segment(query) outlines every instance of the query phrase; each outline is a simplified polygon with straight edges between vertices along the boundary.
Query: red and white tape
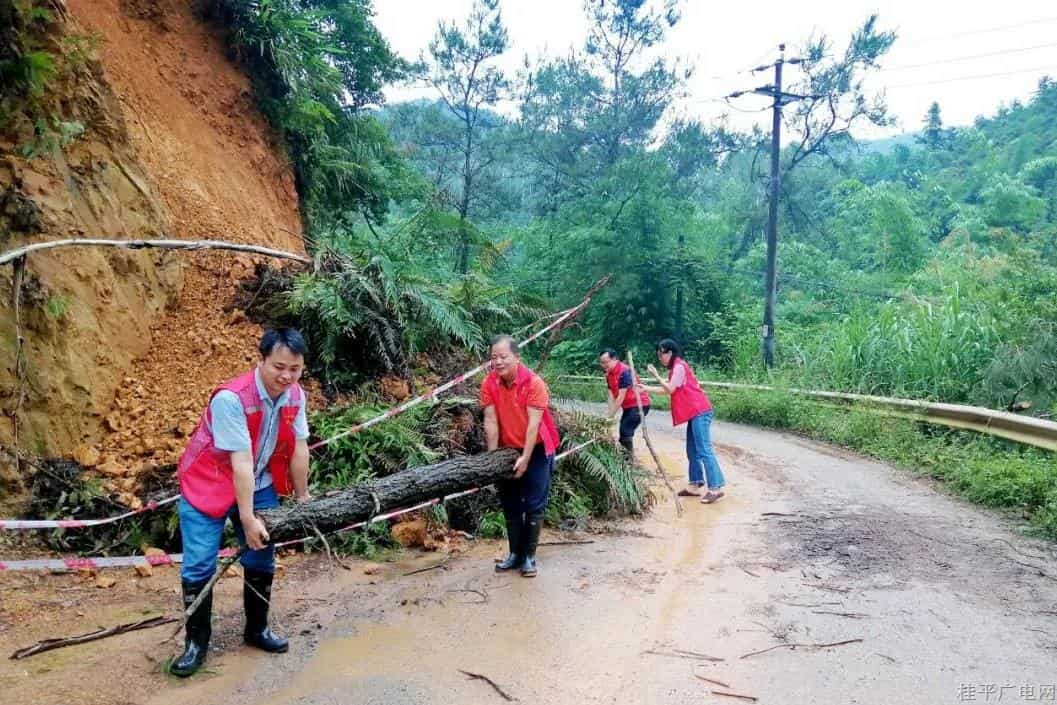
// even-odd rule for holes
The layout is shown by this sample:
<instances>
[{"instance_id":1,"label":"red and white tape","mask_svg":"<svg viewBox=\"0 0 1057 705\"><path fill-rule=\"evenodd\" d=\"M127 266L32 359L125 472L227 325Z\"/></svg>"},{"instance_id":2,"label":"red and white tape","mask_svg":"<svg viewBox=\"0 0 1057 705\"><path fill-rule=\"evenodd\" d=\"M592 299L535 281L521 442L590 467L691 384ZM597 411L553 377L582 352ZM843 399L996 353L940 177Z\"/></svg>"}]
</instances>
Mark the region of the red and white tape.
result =
<instances>
[{"instance_id":1,"label":"red and white tape","mask_svg":"<svg viewBox=\"0 0 1057 705\"><path fill-rule=\"evenodd\" d=\"M338 434L310 446L309 450L314 450L371 427L402 414L422 402L436 397L488 368L491 363L489 361L455 377L450 381L384 412L367 421L356 425ZM174 495L145 505L139 509L116 516L107 518L82 520L42 520L0 519L0 530L23 530L65 528L76 529L109 524L152 510L177 500L180 495ZM557 316L556 320L518 344L522 346L529 344L581 311L591 301L589 297L578 305L552 315Z\"/></svg>"},{"instance_id":2,"label":"red and white tape","mask_svg":"<svg viewBox=\"0 0 1057 705\"><path fill-rule=\"evenodd\" d=\"M17 530L43 529L54 528L83 528L113 523L146 512L171 503L179 499L179 494L157 501L149 502L140 508L117 516L101 519L77 520L72 519L60 520L32 520L8 519L0 520L0 529Z\"/></svg>"},{"instance_id":3,"label":"red and white tape","mask_svg":"<svg viewBox=\"0 0 1057 705\"><path fill-rule=\"evenodd\" d=\"M491 362L487 361L459 375L447 382L407 401L372 419L352 427L343 432L310 446L310 451L367 429L385 420L402 414L424 401L434 398L480 373L490 367ZM518 344L524 346L529 344L575 315L589 303L589 298L574 307L559 313L559 317L542 329Z\"/></svg>"},{"instance_id":4,"label":"red and white tape","mask_svg":"<svg viewBox=\"0 0 1057 705\"><path fill-rule=\"evenodd\" d=\"M0 561L0 572L37 570L68 571L120 567L132 567L140 565L162 566L182 563L183 554L156 553L152 555L108 557L77 557L61 559L36 559L5 561ZM413 506L378 515L368 520L358 522L336 530L332 534L339 534L426 508L460 497L479 492L481 488L474 488L426 501ZM556 462L592 444L595 440L589 440L555 456ZM317 537L311 536L286 541L275 544L277 548L311 541ZM236 554L236 548L226 548L219 552L218 557L230 557Z\"/></svg>"}]
</instances>

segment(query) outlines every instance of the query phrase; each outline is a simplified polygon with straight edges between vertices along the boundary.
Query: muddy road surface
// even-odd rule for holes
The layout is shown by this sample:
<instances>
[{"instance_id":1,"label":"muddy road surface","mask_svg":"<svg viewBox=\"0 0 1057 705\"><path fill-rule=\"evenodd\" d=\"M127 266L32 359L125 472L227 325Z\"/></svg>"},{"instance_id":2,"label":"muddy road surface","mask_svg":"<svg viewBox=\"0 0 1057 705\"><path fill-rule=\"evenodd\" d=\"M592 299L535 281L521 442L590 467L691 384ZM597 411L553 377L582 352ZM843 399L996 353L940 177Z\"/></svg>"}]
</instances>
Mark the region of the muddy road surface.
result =
<instances>
[{"instance_id":1,"label":"muddy road surface","mask_svg":"<svg viewBox=\"0 0 1057 705\"><path fill-rule=\"evenodd\" d=\"M352 560L348 571L332 567L319 555L292 564L275 592L277 624L291 639L291 653L274 657L242 647L238 580L221 581L215 643L206 671L184 682L162 675L163 661L176 647L158 643L170 629L141 632L0 665L4 703L149 703L153 705L320 704L436 705L519 702L553 704L607 703L682 704L751 702L728 694L751 697L760 703L870 704L1053 701L1057 675L1057 561L1054 544L1023 538L1007 520L944 495L941 489L878 463L794 436L716 422L713 435L728 482L727 496L712 506L684 498L681 518L662 488L654 514L644 520L622 522L611 532L580 535L591 543L541 546L539 578L493 574L491 561L504 550L498 541L473 542L442 567L410 575L405 573L436 564L443 556L410 552L403 560L374 567ZM174 602L174 573L143 580L127 599L100 602L89 592L61 616L40 617L46 626L9 625L0 635L5 652L40 637L76 632L76 627L116 623L120 614ZM674 483L685 479L684 437L661 412L650 417L651 436Z\"/></svg>"}]
</instances>

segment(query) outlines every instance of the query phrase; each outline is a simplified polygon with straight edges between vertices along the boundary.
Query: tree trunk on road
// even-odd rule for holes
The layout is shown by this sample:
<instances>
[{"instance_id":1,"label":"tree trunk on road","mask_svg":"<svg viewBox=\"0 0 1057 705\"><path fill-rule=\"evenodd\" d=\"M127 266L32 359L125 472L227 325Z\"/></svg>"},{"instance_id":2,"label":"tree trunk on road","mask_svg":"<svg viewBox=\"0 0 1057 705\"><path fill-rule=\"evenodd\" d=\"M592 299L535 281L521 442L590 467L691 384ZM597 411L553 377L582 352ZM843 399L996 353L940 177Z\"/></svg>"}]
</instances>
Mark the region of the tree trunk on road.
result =
<instances>
[{"instance_id":1,"label":"tree trunk on road","mask_svg":"<svg viewBox=\"0 0 1057 705\"><path fill-rule=\"evenodd\" d=\"M317 498L303 504L292 503L279 508L258 511L268 530L270 540L274 542L314 535L316 529L322 532L332 531L395 509L410 506L462 490L490 485L499 480L511 477L518 450L503 449L472 456L460 456L432 465L408 469L366 484L343 490L331 496Z\"/></svg>"}]
</instances>

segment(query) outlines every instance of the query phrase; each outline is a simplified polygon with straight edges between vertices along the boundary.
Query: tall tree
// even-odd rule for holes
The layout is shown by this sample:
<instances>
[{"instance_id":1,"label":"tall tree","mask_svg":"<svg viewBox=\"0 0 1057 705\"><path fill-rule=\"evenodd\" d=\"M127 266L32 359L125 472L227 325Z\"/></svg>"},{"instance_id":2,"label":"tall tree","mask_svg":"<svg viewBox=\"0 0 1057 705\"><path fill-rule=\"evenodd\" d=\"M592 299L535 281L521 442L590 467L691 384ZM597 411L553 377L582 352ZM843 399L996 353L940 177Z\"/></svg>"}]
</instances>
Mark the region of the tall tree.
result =
<instances>
[{"instance_id":1,"label":"tall tree","mask_svg":"<svg viewBox=\"0 0 1057 705\"><path fill-rule=\"evenodd\" d=\"M457 166L458 182L454 203L459 218L455 270L463 275L469 271L475 238L471 221L476 203L479 181L483 173L495 160L495 155L488 147L487 131L496 122L490 119L490 109L495 107L508 87L508 80L494 62L508 47L508 33L502 22L499 0L475 0L471 13L461 27L454 22L441 22L429 48L430 57L429 82L438 91L445 106L456 119L459 131L457 149L460 158Z\"/></svg>"},{"instance_id":2,"label":"tall tree","mask_svg":"<svg viewBox=\"0 0 1057 705\"><path fill-rule=\"evenodd\" d=\"M934 101L929 107L924 122L924 130L915 140L930 150L937 150L942 148L946 145L947 137L947 130L944 128L939 103Z\"/></svg>"},{"instance_id":3,"label":"tall tree","mask_svg":"<svg viewBox=\"0 0 1057 705\"><path fill-rule=\"evenodd\" d=\"M880 59L888 52L896 39L896 32L879 30L877 15L872 15L853 34L843 53L834 57L830 41L824 36L807 41L803 78L790 84L788 91L806 97L796 102L785 114L786 126L794 136L783 163L783 178L805 160L814 155L838 164L849 159L854 153L849 148L854 142L851 132L853 127L866 123L879 127L889 126L893 123L882 93L872 93L863 82L867 73L878 68Z\"/></svg>"},{"instance_id":4,"label":"tall tree","mask_svg":"<svg viewBox=\"0 0 1057 705\"><path fill-rule=\"evenodd\" d=\"M578 263L574 268L593 268L601 258L589 263L583 260L598 255L598 248L606 248L605 261L628 276L638 272L641 259L667 247L660 244L669 236L659 219L637 218L643 199L664 196L674 180L660 176L667 166L646 153L656 139L658 124L681 87L687 73L681 73L665 58L649 59L648 52L663 41L666 31L679 21L676 2L668 0L659 11L643 0L588 1L583 4L591 27L582 50L561 59L545 61L528 72L519 121L529 147L526 152L533 164L537 212L547 219L545 261L548 267L548 287L562 288L555 284L570 257ZM613 286L605 296L638 291L632 310L645 310L663 301L656 290L664 288L660 281L652 281L652 290L639 282L625 289ZM591 231L598 246L592 251L568 252L565 240L581 228ZM685 160L686 155L672 155L675 161Z\"/></svg>"},{"instance_id":5,"label":"tall tree","mask_svg":"<svg viewBox=\"0 0 1057 705\"><path fill-rule=\"evenodd\" d=\"M595 125L602 152L601 159L606 166L612 166L627 150L648 142L656 125L667 108L681 83L673 67L663 58L658 58L643 68L637 68L645 52L661 43L667 30L675 26L680 18L676 0L666 0L661 11L647 7L647 0L586 0L585 5L591 24L585 47L585 53L596 74L603 80L604 93L595 96L598 109Z\"/></svg>"}]
</instances>

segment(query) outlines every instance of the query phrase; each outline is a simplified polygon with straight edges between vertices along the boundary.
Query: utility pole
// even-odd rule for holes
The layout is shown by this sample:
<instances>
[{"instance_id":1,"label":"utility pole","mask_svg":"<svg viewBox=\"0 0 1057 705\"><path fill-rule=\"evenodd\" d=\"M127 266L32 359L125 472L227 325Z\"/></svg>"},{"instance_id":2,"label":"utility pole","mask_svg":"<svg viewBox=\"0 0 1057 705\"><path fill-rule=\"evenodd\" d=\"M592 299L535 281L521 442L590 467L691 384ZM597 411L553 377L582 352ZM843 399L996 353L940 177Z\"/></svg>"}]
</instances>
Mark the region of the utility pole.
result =
<instances>
[{"instance_id":1,"label":"utility pole","mask_svg":"<svg viewBox=\"0 0 1057 705\"><path fill-rule=\"evenodd\" d=\"M764 287L765 297L763 323L761 332L763 361L767 368L773 367L775 338L774 314L776 301L777 237L778 208L781 176L780 163L781 139L780 135L782 107L786 104L809 97L782 91L782 69L784 64L800 64L804 60L799 58L785 59L785 43L779 45L780 56L774 63L753 68L753 72L774 68L774 83L746 91L733 92L727 98L736 98L748 92L773 97L772 119L769 211L767 229L767 254Z\"/></svg>"},{"instance_id":2,"label":"utility pole","mask_svg":"<svg viewBox=\"0 0 1057 705\"><path fill-rule=\"evenodd\" d=\"M762 332L762 349L764 365L769 369L773 366L774 354L774 312L776 300L777 223L778 217L778 200L780 196L780 150L782 72L785 44L780 44L780 57L774 64L775 73L772 112L770 187L765 278L765 299Z\"/></svg>"}]
</instances>

